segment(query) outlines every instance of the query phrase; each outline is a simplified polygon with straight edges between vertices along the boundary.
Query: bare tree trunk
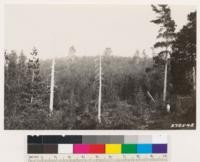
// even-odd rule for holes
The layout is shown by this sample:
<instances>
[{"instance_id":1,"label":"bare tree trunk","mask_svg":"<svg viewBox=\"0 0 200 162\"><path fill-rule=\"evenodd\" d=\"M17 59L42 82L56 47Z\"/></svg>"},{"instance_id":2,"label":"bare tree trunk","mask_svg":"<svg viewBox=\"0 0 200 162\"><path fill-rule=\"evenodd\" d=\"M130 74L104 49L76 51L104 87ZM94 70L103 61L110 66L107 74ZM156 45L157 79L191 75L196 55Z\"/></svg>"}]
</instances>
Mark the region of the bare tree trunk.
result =
<instances>
[{"instance_id":1,"label":"bare tree trunk","mask_svg":"<svg viewBox=\"0 0 200 162\"><path fill-rule=\"evenodd\" d=\"M192 71L193 69L193 89L195 92L196 88L196 71L194 65Z\"/></svg>"},{"instance_id":2,"label":"bare tree trunk","mask_svg":"<svg viewBox=\"0 0 200 162\"><path fill-rule=\"evenodd\" d=\"M165 105L166 99L167 93L166 95L167 91L167 80L168 66L168 51L167 53L168 49L168 45L166 48L165 62L164 77L164 82L163 97L163 101ZM167 44L168 42L168 38L166 38Z\"/></svg>"},{"instance_id":3,"label":"bare tree trunk","mask_svg":"<svg viewBox=\"0 0 200 162\"><path fill-rule=\"evenodd\" d=\"M102 71L101 60L101 56L100 54L99 65L99 91L98 106L98 122L101 123L101 105L102 91Z\"/></svg>"},{"instance_id":4,"label":"bare tree trunk","mask_svg":"<svg viewBox=\"0 0 200 162\"><path fill-rule=\"evenodd\" d=\"M166 102L166 98L167 86L167 77L168 65L167 56L166 59L164 72L164 83L163 96L163 102L165 103Z\"/></svg>"},{"instance_id":5,"label":"bare tree trunk","mask_svg":"<svg viewBox=\"0 0 200 162\"><path fill-rule=\"evenodd\" d=\"M54 112L53 111L53 107L54 93L54 78L55 64L55 60L53 57L52 64L51 76L51 80L50 95L50 106L49 104L50 113Z\"/></svg>"}]
</instances>

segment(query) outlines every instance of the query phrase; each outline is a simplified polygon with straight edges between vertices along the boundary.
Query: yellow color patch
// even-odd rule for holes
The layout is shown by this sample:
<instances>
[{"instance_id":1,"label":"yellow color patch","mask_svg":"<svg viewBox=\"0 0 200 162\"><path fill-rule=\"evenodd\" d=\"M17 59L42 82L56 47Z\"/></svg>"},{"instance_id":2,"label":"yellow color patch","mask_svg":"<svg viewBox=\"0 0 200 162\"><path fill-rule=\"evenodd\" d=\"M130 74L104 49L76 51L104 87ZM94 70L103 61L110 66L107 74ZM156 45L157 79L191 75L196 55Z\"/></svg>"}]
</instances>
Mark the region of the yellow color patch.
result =
<instances>
[{"instance_id":1,"label":"yellow color patch","mask_svg":"<svg viewBox=\"0 0 200 162\"><path fill-rule=\"evenodd\" d=\"M106 154L121 154L121 144L106 144L105 150Z\"/></svg>"}]
</instances>

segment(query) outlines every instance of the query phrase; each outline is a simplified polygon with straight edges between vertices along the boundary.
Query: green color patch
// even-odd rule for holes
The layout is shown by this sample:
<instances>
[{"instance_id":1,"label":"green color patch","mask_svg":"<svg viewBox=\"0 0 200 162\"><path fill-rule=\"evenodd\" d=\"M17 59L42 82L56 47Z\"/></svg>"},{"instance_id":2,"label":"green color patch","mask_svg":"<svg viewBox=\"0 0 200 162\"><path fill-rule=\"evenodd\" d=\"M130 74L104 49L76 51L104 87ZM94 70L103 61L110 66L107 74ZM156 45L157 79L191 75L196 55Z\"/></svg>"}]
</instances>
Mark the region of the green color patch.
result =
<instances>
[{"instance_id":1,"label":"green color patch","mask_svg":"<svg viewBox=\"0 0 200 162\"><path fill-rule=\"evenodd\" d=\"M137 153L137 145L135 144L122 144L122 153L124 154Z\"/></svg>"}]
</instances>

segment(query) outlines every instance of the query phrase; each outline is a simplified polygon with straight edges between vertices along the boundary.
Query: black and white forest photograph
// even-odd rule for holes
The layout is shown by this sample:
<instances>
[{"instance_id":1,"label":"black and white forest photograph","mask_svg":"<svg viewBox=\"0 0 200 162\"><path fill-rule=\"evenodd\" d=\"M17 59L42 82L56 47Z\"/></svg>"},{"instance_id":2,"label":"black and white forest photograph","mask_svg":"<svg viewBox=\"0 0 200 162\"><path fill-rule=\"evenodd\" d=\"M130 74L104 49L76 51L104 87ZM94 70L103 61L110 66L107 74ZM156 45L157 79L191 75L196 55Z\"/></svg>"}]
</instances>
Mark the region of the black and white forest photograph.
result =
<instances>
[{"instance_id":1,"label":"black and white forest photograph","mask_svg":"<svg viewBox=\"0 0 200 162\"><path fill-rule=\"evenodd\" d=\"M131 5L103 4L99 5L91 4L5 4L5 17L4 78L4 130L11 130L180 130L191 130L196 129L196 24L196 5L175 5L167 4Z\"/></svg>"}]
</instances>

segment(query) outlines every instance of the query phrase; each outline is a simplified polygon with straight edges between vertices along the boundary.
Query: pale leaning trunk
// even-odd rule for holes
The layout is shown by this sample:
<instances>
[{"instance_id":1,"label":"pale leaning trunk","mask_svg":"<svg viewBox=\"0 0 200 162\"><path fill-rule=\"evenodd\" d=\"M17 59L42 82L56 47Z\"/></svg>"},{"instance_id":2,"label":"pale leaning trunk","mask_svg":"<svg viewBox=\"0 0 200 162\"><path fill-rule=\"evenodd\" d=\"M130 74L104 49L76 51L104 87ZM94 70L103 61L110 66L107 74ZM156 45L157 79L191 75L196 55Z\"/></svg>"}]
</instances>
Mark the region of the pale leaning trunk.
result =
<instances>
[{"instance_id":1,"label":"pale leaning trunk","mask_svg":"<svg viewBox=\"0 0 200 162\"><path fill-rule=\"evenodd\" d=\"M99 63L99 91L98 106L98 122L101 123L101 103L102 91L101 93L102 89L102 73L101 60L101 56L100 54Z\"/></svg>"},{"instance_id":2,"label":"pale leaning trunk","mask_svg":"<svg viewBox=\"0 0 200 162\"><path fill-rule=\"evenodd\" d=\"M52 63L51 76L51 80L50 95L50 106L49 104L50 113L54 112L53 111L53 107L54 93L54 78L55 64L55 60L53 57Z\"/></svg>"},{"instance_id":3,"label":"pale leaning trunk","mask_svg":"<svg viewBox=\"0 0 200 162\"><path fill-rule=\"evenodd\" d=\"M153 97L150 93L151 92L147 91L148 96L149 96L154 103L155 103L155 101Z\"/></svg>"}]
</instances>

